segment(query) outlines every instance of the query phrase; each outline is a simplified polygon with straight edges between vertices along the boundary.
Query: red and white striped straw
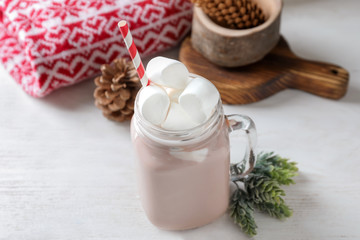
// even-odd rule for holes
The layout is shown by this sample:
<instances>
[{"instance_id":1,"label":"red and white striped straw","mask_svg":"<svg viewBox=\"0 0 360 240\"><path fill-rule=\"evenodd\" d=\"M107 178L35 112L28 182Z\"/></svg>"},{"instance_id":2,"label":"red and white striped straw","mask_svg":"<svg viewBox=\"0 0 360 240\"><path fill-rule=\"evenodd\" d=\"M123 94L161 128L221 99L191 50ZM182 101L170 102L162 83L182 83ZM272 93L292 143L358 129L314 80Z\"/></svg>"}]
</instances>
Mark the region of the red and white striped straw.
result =
<instances>
[{"instance_id":1,"label":"red and white striped straw","mask_svg":"<svg viewBox=\"0 0 360 240\"><path fill-rule=\"evenodd\" d=\"M150 81L147 76L145 72L145 69L141 60L140 57L139 53L133 40L130 30L129 30L127 22L125 20L121 20L118 24L121 33L132 60L135 68L136 69L142 85L147 87L150 83Z\"/></svg>"}]
</instances>

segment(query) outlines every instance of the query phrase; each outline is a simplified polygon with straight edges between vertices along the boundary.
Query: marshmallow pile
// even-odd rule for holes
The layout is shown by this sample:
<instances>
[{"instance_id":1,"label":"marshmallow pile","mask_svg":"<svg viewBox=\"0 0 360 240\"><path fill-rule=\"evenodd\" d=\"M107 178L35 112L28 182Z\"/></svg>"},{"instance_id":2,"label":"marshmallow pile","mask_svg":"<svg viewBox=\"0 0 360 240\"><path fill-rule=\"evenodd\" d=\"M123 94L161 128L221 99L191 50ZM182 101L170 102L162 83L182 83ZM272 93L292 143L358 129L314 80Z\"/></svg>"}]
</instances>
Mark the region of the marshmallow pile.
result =
<instances>
[{"instance_id":1,"label":"marshmallow pile","mask_svg":"<svg viewBox=\"0 0 360 240\"><path fill-rule=\"evenodd\" d=\"M148 86L144 87L139 94L138 104L138 108L144 118L151 123L167 130L186 130L197 126L205 122L212 114L219 100L220 96L218 91L214 85L209 81L201 77L190 78L188 69L181 62L171 59L163 57L155 57L147 64L146 73L152 83Z\"/></svg>"}]
</instances>

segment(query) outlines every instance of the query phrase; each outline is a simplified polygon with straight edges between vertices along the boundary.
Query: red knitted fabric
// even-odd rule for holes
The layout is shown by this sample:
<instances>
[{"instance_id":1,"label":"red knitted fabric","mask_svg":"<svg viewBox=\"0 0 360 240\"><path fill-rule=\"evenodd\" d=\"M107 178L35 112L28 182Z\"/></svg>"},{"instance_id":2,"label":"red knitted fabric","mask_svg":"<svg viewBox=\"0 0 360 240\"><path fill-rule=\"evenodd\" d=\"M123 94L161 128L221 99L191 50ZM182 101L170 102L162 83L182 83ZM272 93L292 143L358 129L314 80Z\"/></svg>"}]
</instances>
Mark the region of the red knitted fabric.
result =
<instances>
[{"instance_id":1,"label":"red knitted fabric","mask_svg":"<svg viewBox=\"0 0 360 240\"><path fill-rule=\"evenodd\" d=\"M26 92L35 97L41 97L60 87L70 85L98 74L101 64L108 63L117 57L128 57L128 53L124 44L120 33L117 27L117 22L122 19L127 20L131 29L133 37L141 56L153 54L175 45L187 33L191 25L192 5L186 0L38 0L2 0L0 4L0 60L6 69L15 80Z\"/></svg>"}]
</instances>

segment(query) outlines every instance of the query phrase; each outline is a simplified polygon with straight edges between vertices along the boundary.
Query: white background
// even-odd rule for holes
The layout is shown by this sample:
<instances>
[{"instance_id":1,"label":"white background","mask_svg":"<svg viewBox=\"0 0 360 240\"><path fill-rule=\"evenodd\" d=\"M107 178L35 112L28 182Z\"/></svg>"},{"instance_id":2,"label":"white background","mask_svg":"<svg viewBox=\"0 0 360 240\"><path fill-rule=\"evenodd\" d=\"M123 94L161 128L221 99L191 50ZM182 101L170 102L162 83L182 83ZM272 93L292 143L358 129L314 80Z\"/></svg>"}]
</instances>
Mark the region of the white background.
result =
<instances>
[{"instance_id":1,"label":"white background","mask_svg":"<svg viewBox=\"0 0 360 240\"><path fill-rule=\"evenodd\" d=\"M129 133L129 123L116 123L106 120L94 105L92 94L95 86L91 80L57 91L43 99L35 99L26 95L1 66L0 68L0 239L202 239L248 239L226 215L209 225L194 230L174 232L160 230L150 224L142 210L137 196L133 164L134 158ZM226 113L240 113L250 115L257 123L259 150L272 150L299 163L300 174L296 179L297 185L286 188L287 201L294 211L293 217L282 222L259 213L255 215L259 229L256 239L360 239L360 176L359 172L360 128L360 0L285 0L281 31L296 54L304 58L335 63L348 69L350 73L350 82L347 95L339 101L325 99L295 90L287 90L260 102L243 106L225 106ZM177 49L166 52L166 56L177 57Z\"/></svg>"}]
</instances>

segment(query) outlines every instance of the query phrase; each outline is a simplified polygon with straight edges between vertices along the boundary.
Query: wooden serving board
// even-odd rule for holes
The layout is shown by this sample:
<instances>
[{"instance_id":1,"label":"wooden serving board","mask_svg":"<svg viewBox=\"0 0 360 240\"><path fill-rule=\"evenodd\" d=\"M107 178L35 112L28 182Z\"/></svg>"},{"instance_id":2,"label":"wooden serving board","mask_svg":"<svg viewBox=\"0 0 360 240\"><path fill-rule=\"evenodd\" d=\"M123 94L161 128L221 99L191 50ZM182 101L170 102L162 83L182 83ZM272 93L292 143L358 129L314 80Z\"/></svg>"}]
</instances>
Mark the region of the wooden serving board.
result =
<instances>
[{"instance_id":1,"label":"wooden serving board","mask_svg":"<svg viewBox=\"0 0 360 240\"><path fill-rule=\"evenodd\" d=\"M243 67L233 68L225 68L213 64L192 48L190 36L184 40L180 49L179 58L188 68L190 72L200 75L212 81L219 91L224 103L233 104L244 104L258 101L270 96L284 89L290 88L302 90L319 96L331 99L339 99L344 96L347 90L349 75L348 71L338 66L326 63L311 61L299 58L292 52L283 36L276 47L262 60L254 64Z\"/></svg>"}]
</instances>

